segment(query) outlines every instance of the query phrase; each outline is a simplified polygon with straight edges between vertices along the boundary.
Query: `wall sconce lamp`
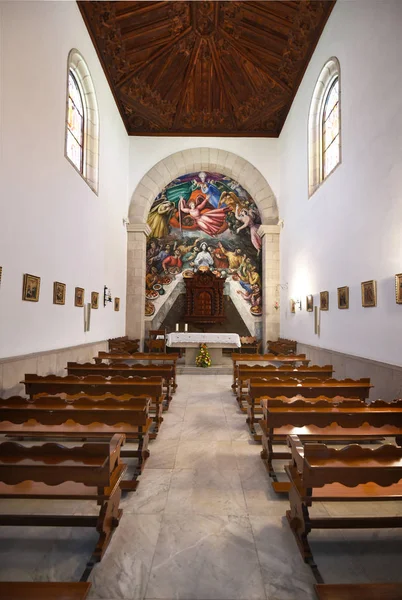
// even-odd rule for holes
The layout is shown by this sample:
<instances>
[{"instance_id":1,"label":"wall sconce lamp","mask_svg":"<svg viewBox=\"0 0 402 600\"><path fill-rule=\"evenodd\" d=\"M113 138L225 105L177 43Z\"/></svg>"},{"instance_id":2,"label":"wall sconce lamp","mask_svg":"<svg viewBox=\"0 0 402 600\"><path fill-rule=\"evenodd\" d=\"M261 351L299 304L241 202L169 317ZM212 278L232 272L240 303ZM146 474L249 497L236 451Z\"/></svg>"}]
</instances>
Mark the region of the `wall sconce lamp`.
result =
<instances>
[{"instance_id":1,"label":"wall sconce lamp","mask_svg":"<svg viewBox=\"0 0 402 600\"><path fill-rule=\"evenodd\" d=\"M107 286L105 284L104 289L104 297L103 301L104 303L104 307L105 307L107 302L112 302L112 296L111 292Z\"/></svg>"}]
</instances>

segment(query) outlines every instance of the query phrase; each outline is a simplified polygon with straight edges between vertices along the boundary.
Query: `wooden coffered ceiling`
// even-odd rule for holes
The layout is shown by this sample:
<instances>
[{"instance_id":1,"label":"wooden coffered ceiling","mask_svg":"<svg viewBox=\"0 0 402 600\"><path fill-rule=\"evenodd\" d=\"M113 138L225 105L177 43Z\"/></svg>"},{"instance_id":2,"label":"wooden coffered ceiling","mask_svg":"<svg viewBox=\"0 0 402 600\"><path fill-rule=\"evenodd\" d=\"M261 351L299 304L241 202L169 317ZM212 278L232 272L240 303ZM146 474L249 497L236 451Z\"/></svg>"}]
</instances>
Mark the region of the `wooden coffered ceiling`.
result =
<instances>
[{"instance_id":1,"label":"wooden coffered ceiling","mask_svg":"<svg viewBox=\"0 0 402 600\"><path fill-rule=\"evenodd\" d=\"M271 1L79 1L78 5L97 51L128 132L132 135L217 135L278 137L302 77L325 24L336 0Z\"/></svg>"}]
</instances>

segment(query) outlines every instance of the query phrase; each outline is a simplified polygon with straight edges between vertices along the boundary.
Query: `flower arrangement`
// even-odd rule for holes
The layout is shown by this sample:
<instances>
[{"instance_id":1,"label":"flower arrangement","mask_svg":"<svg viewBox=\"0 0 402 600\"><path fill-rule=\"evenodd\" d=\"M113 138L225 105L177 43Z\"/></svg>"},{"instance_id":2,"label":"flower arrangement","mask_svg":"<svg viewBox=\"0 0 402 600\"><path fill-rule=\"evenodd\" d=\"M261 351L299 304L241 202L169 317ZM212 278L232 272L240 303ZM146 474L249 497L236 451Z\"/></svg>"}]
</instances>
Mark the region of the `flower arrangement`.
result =
<instances>
[{"instance_id":1,"label":"flower arrangement","mask_svg":"<svg viewBox=\"0 0 402 600\"><path fill-rule=\"evenodd\" d=\"M210 366L212 362L206 344L201 344L199 353L198 354L196 358L196 366L206 368Z\"/></svg>"},{"instance_id":2,"label":"flower arrangement","mask_svg":"<svg viewBox=\"0 0 402 600\"><path fill-rule=\"evenodd\" d=\"M275 309L278 310L280 306L279 307L279 302L277 301L275 301L274 306Z\"/></svg>"}]
</instances>

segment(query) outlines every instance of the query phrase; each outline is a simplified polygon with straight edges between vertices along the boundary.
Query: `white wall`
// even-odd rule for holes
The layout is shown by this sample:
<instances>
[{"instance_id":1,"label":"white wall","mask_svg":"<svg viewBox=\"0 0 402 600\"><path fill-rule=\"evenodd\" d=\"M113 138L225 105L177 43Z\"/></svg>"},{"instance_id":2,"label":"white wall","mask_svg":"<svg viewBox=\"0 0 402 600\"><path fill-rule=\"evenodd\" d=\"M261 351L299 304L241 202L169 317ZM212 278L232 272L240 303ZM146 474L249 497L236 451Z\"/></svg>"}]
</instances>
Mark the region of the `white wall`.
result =
<instances>
[{"instance_id":1,"label":"white wall","mask_svg":"<svg viewBox=\"0 0 402 600\"><path fill-rule=\"evenodd\" d=\"M0 264L3 268L3 279L0 289L0 358L86 343L125 334L126 234L121 218L127 214L128 138L88 33L75 2L0 2L1 77L0 92L1 121L0 226ZM67 61L69 50L76 47L85 58L92 76L97 96L100 114L100 163L99 196L95 195L64 156ZM74 290L76 286L85 288L85 300L89 302L91 291L100 291L100 309L92 311L91 331L85 334L83 328L83 309L74 307ZM41 276L40 303L22 302L22 283L24 272ZM52 303L53 281L67 283L66 306L57 306ZM103 287L106 283L114 295L121 298L121 312L114 312L112 304L102 307Z\"/></svg>"},{"instance_id":2,"label":"white wall","mask_svg":"<svg viewBox=\"0 0 402 600\"><path fill-rule=\"evenodd\" d=\"M215 148L231 152L245 159L261 172L271 187L277 199L279 194L279 178L280 174L279 163L279 140L271 138L241 138L219 137L164 137L138 136L130 138L129 194L131 197L142 178L156 163L176 152L188 149L203 147Z\"/></svg>"},{"instance_id":3,"label":"white wall","mask_svg":"<svg viewBox=\"0 0 402 600\"><path fill-rule=\"evenodd\" d=\"M280 216L286 221L281 236L281 283L289 282L289 289L281 294L281 335L306 343L394 364L401 364L402 306L395 303L394 274L402 272L402 117L402 79L400 75L402 56L402 3L398 0L358 0L351 2L338 0L326 26L300 87L281 135ZM322 67L331 56L339 58L341 70L342 163L309 200L307 193L307 120L312 93ZM330 311L321 313L321 336L314 335L313 314L305 311L305 294L314 294L314 304L318 303L320 290L330 290ZM364 309L361 304L360 282L372 279L378 281L378 307ZM336 287L350 285L350 310L337 310ZM289 297L303 297L303 311L293 315L289 313Z\"/></svg>"}]
</instances>

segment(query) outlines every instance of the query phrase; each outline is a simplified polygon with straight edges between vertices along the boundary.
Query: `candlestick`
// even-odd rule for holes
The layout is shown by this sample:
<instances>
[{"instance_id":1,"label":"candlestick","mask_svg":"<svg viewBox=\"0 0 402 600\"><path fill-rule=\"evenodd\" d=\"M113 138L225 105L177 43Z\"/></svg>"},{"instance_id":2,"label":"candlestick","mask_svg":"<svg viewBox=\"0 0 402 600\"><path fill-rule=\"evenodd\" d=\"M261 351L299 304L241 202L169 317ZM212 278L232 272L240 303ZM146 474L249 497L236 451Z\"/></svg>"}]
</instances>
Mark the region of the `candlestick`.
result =
<instances>
[{"instance_id":1,"label":"candlestick","mask_svg":"<svg viewBox=\"0 0 402 600\"><path fill-rule=\"evenodd\" d=\"M189 324L185 323L185 330L184 328L185 332L188 332L188 325Z\"/></svg>"},{"instance_id":2,"label":"candlestick","mask_svg":"<svg viewBox=\"0 0 402 600\"><path fill-rule=\"evenodd\" d=\"M179 325L180 324L176 323L175 330L177 333L179 330Z\"/></svg>"}]
</instances>

